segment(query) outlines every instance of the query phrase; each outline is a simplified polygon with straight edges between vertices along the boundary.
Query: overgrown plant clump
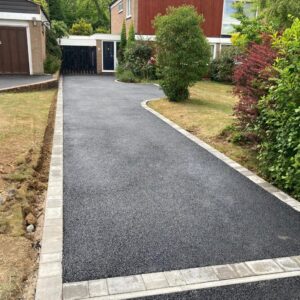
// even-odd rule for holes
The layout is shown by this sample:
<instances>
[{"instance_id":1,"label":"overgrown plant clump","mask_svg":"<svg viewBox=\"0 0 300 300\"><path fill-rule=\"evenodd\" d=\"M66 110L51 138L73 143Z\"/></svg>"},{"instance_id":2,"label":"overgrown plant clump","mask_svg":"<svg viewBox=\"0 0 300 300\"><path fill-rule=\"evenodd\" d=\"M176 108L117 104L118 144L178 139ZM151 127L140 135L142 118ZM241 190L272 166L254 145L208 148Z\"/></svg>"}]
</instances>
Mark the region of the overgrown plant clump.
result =
<instances>
[{"instance_id":1,"label":"overgrown plant clump","mask_svg":"<svg viewBox=\"0 0 300 300\"><path fill-rule=\"evenodd\" d=\"M53 74L59 70L61 65L61 59L62 53L60 48L57 42L55 34L51 29L47 29L46 36L46 55L47 53L46 59L44 63L44 69L45 73Z\"/></svg>"},{"instance_id":2,"label":"overgrown plant clump","mask_svg":"<svg viewBox=\"0 0 300 300\"><path fill-rule=\"evenodd\" d=\"M226 82L231 83L233 80L234 69L236 65L237 59L238 55L239 57L240 52L239 48L234 46L232 46L223 50L223 48L219 57L215 59L211 62L210 69L210 74L211 78L213 81L222 82Z\"/></svg>"},{"instance_id":3,"label":"overgrown plant clump","mask_svg":"<svg viewBox=\"0 0 300 300\"><path fill-rule=\"evenodd\" d=\"M159 68L162 78L160 83L167 97L172 101L177 101L189 99L189 87L201 79L203 75L207 72L208 66L210 59L210 47L200 27L203 22L203 17L199 15L193 6L184 5L178 8L169 7L166 15L160 15L155 18L154 24L156 32L158 59Z\"/></svg>"},{"instance_id":4,"label":"overgrown plant clump","mask_svg":"<svg viewBox=\"0 0 300 300\"><path fill-rule=\"evenodd\" d=\"M271 80L272 87L267 95L263 97L259 104L259 108L258 133L261 138L262 142L259 156L261 167L265 175L272 179L278 186L290 192L300 199L300 83L300 19L295 19L292 27L285 30L282 36L275 36L274 47L278 49L280 55L274 64L274 68L277 73L277 78Z\"/></svg>"}]
</instances>

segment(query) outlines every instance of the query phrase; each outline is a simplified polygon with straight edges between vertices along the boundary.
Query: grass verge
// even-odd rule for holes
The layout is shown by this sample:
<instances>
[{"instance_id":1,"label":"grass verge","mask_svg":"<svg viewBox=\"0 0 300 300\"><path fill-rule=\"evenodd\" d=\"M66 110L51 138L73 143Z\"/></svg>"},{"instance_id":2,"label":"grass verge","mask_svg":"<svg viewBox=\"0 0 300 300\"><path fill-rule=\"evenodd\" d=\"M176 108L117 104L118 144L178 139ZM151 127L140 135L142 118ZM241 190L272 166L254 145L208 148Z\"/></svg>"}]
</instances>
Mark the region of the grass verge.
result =
<instances>
[{"instance_id":1,"label":"grass verge","mask_svg":"<svg viewBox=\"0 0 300 300\"><path fill-rule=\"evenodd\" d=\"M45 91L22 93L8 93L0 94L0 217L0 299L34 299L34 288L31 284L31 291L24 297L24 286L29 286L28 281L37 268L37 260L38 248L41 232L40 223L43 215L44 195L47 187L47 183L51 144L51 139L53 131L53 124L57 91L55 89ZM36 231L32 233L26 233L26 226L33 224Z\"/></svg>"},{"instance_id":2,"label":"grass verge","mask_svg":"<svg viewBox=\"0 0 300 300\"><path fill-rule=\"evenodd\" d=\"M166 99L162 99L157 101L152 101L147 105L193 134L214 147L218 150L247 168L258 173L257 151L249 146L245 145L242 146L234 143L227 137L223 133L224 129L229 127L234 124L233 108L237 100L232 93L232 86L208 81L203 81L194 85L190 90L191 96L189 100L184 102L171 102Z\"/></svg>"}]
</instances>

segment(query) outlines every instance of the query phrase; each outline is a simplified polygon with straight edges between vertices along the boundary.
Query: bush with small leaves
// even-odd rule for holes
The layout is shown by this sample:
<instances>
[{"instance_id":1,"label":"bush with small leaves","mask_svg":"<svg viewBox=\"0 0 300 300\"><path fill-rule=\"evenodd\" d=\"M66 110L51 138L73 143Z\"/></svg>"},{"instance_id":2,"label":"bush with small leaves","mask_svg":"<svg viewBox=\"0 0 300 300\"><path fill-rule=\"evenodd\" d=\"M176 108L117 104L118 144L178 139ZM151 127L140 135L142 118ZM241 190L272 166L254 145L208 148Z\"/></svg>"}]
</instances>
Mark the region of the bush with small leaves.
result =
<instances>
[{"instance_id":1,"label":"bush with small leaves","mask_svg":"<svg viewBox=\"0 0 300 300\"><path fill-rule=\"evenodd\" d=\"M156 34L158 56L158 64L162 78L160 83L167 97L172 101L177 101L189 99L189 87L201 79L203 75L207 72L210 59L210 47L200 27L203 22L203 17L198 15L197 10L192 6L184 5L178 8L171 7L167 9L167 15L157 15L154 22Z\"/></svg>"}]
</instances>

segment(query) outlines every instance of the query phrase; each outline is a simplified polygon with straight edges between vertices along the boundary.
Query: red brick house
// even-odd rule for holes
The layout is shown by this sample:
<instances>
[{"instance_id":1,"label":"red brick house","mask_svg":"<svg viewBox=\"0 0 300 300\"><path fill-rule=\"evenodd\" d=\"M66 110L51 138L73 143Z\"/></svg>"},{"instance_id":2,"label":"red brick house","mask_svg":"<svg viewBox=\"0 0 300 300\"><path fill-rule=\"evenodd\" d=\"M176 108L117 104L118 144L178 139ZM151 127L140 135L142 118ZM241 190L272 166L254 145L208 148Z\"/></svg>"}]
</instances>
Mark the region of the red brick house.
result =
<instances>
[{"instance_id":1,"label":"red brick house","mask_svg":"<svg viewBox=\"0 0 300 300\"><path fill-rule=\"evenodd\" d=\"M230 45L230 41L229 37L232 29L232 25L239 22L233 18L232 19L233 9L232 4L237 0L116 0L111 3L110 9L111 15L111 34L120 34L123 22L125 19L127 30L132 22L133 24L137 35L149 36L154 35L154 30L152 22L157 14L165 14L166 10L169 6L173 6L177 7L184 4L193 5L197 10L199 14L203 14L205 21L203 25L203 30L209 41L212 46L212 53L214 57L220 51L222 46Z\"/></svg>"}]
</instances>

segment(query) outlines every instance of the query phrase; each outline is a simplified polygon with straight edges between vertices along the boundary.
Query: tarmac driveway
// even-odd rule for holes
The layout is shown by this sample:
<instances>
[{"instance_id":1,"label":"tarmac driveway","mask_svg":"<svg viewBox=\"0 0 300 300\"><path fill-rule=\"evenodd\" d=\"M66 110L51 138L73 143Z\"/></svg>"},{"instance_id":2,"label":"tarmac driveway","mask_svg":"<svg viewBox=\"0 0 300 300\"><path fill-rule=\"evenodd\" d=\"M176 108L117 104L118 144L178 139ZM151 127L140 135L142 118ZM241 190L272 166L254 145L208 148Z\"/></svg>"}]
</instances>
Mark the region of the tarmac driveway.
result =
<instances>
[{"instance_id":1,"label":"tarmac driveway","mask_svg":"<svg viewBox=\"0 0 300 300\"><path fill-rule=\"evenodd\" d=\"M63 260L64 282L74 282L111 277L180 269L298 255L300 251L300 214L271 195L141 107L140 103L146 99L162 97L162 93L156 86L115 83L113 77L86 76L64 77L64 256Z\"/></svg>"},{"instance_id":2,"label":"tarmac driveway","mask_svg":"<svg viewBox=\"0 0 300 300\"><path fill-rule=\"evenodd\" d=\"M48 80L52 79L52 75L31 76L27 75L0 75L0 89L16 87L30 84L37 83Z\"/></svg>"}]
</instances>

